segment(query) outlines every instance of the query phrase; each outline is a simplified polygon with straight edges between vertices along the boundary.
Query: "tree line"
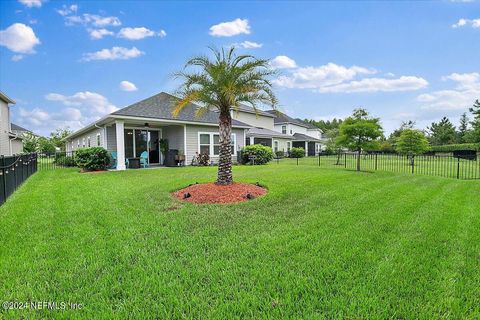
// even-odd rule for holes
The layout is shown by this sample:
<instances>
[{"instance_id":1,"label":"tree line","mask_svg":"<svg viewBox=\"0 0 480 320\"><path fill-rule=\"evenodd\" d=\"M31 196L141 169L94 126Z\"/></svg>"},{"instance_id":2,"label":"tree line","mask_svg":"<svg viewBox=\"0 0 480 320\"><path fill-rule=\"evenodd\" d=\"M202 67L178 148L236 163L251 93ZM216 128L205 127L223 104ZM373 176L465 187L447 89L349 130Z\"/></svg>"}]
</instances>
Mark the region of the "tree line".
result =
<instances>
[{"instance_id":1,"label":"tree line","mask_svg":"<svg viewBox=\"0 0 480 320\"><path fill-rule=\"evenodd\" d=\"M424 130L416 129L415 121L405 121L387 137L384 133L380 123L380 119L371 117L365 109L360 108L354 110L353 114L345 119L322 120L318 121L306 119L304 120L322 129L327 139L327 151L335 153L346 148L353 151L365 151L396 152L406 154L420 154L428 151L431 146L437 146L453 144L480 143L480 102L478 98L468 110L470 114L462 113L458 127L454 126L452 122L446 117L433 123Z\"/></svg>"}]
</instances>

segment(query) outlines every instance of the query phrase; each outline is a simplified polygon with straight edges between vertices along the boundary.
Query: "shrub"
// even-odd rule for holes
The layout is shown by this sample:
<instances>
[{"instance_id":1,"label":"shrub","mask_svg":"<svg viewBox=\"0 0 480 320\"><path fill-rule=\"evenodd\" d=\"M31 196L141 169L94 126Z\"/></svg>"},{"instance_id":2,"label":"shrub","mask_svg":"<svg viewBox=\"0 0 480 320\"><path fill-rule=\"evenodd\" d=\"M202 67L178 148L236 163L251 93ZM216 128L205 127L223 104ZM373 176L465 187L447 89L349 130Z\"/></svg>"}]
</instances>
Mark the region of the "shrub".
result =
<instances>
[{"instance_id":1,"label":"shrub","mask_svg":"<svg viewBox=\"0 0 480 320\"><path fill-rule=\"evenodd\" d=\"M206 154L199 154L198 159L198 165L201 166L208 166L210 163L210 159L209 155L205 153Z\"/></svg>"},{"instance_id":2,"label":"shrub","mask_svg":"<svg viewBox=\"0 0 480 320\"><path fill-rule=\"evenodd\" d=\"M277 158L283 158L284 156L284 151L278 151L275 153L276 157Z\"/></svg>"},{"instance_id":3,"label":"shrub","mask_svg":"<svg viewBox=\"0 0 480 320\"><path fill-rule=\"evenodd\" d=\"M273 152L271 148L258 144L254 144L256 145L251 145L243 147L242 150L242 157L243 163L247 163L250 162L250 157L253 156L255 157L254 164L258 165L267 163L273 159Z\"/></svg>"},{"instance_id":4,"label":"shrub","mask_svg":"<svg viewBox=\"0 0 480 320\"><path fill-rule=\"evenodd\" d=\"M290 149L290 157L293 158L301 158L305 156L305 149L300 147L298 148L295 147Z\"/></svg>"},{"instance_id":5,"label":"shrub","mask_svg":"<svg viewBox=\"0 0 480 320\"><path fill-rule=\"evenodd\" d=\"M478 143L466 143L464 144L455 144L445 145L435 146L431 146L431 151L438 152L450 152L463 150L467 150L480 151L480 144Z\"/></svg>"},{"instance_id":6,"label":"shrub","mask_svg":"<svg viewBox=\"0 0 480 320\"><path fill-rule=\"evenodd\" d=\"M55 162L58 166L59 165L67 167L72 167L76 166L76 162L73 156L68 156L64 154L56 154L55 157Z\"/></svg>"},{"instance_id":7,"label":"shrub","mask_svg":"<svg viewBox=\"0 0 480 320\"><path fill-rule=\"evenodd\" d=\"M107 150L101 147L92 147L90 148L82 148L77 150L75 156L77 165L81 168L85 170L93 171L104 170L109 166L110 160Z\"/></svg>"}]
</instances>

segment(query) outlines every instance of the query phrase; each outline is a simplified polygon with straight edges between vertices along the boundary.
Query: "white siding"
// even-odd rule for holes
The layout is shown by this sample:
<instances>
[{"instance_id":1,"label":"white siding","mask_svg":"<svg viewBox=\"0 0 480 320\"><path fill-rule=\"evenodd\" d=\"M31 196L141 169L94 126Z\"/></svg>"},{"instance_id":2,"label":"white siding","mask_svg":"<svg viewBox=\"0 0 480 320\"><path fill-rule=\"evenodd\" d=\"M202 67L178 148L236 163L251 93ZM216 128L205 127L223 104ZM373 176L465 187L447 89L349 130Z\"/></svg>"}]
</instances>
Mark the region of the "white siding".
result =
<instances>
[{"instance_id":1,"label":"white siding","mask_svg":"<svg viewBox=\"0 0 480 320\"><path fill-rule=\"evenodd\" d=\"M209 126L191 125L187 125L186 128L187 147L186 158L186 164L190 165L193 158L198 151L199 153L198 142L198 132L213 132L218 133L218 127ZM240 150L245 144L245 129L232 129L232 134L236 134L236 151ZM211 160L218 164L218 156L214 156L216 157L211 157ZM237 160L236 156L232 156L232 159L235 163Z\"/></svg>"},{"instance_id":2,"label":"white siding","mask_svg":"<svg viewBox=\"0 0 480 320\"><path fill-rule=\"evenodd\" d=\"M19 154L23 152L23 144L22 140L18 139L16 139L11 141L12 153L13 154Z\"/></svg>"},{"instance_id":3,"label":"white siding","mask_svg":"<svg viewBox=\"0 0 480 320\"><path fill-rule=\"evenodd\" d=\"M11 150L10 141L8 133L10 130L10 121L9 108L7 103L0 99L0 155L10 155L12 154Z\"/></svg>"},{"instance_id":4,"label":"white siding","mask_svg":"<svg viewBox=\"0 0 480 320\"><path fill-rule=\"evenodd\" d=\"M184 153L184 127L182 126L169 126L167 127L162 127L162 138L167 139L168 141L168 145L169 149L174 149L179 150L179 153Z\"/></svg>"},{"instance_id":5,"label":"white siding","mask_svg":"<svg viewBox=\"0 0 480 320\"><path fill-rule=\"evenodd\" d=\"M85 147L88 147L88 137L90 137L90 146L92 147L96 147L97 145L97 134L100 134L100 146L104 148L104 129L102 128L95 128L93 129L75 137L71 139L69 139L66 145L66 150L69 151L74 151L78 149L83 147L83 139L85 139ZM78 147L77 148L78 139L80 142L80 146ZM73 150L72 147L72 140L73 142Z\"/></svg>"},{"instance_id":6,"label":"white siding","mask_svg":"<svg viewBox=\"0 0 480 320\"><path fill-rule=\"evenodd\" d=\"M307 135L320 140L322 139L322 135L320 130L314 129L308 129L307 131Z\"/></svg>"},{"instance_id":7,"label":"white siding","mask_svg":"<svg viewBox=\"0 0 480 320\"><path fill-rule=\"evenodd\" d=\"M258 114L258 115L250 113L239 111L240 112L232 111L232 118L252 126L274 130L274 119L273 117L269 117Z\"/></svg>"}]
</instances>

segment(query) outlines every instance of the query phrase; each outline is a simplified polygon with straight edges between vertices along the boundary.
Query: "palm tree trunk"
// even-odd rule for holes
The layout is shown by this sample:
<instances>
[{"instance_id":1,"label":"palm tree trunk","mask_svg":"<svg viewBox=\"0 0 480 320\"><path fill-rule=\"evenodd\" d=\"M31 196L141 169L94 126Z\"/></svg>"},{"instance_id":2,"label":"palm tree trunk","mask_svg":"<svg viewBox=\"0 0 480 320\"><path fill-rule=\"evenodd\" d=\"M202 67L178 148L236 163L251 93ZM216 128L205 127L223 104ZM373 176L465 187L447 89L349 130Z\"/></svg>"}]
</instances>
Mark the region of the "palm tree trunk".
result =
<instances>
[{"instance_id":1,"label":"palm tree trunk","mask_svg":"<svg viewBox=\"0 0 480 320\"><path fill-rule=\"evenodd\" d=\"M219 119L219 144L220 142L218 174L216 184L221 185L228 185L233 183L232 170L232 162L231 141L231 137L232 121L230 112L229 111L221 111Z\"/></svg>"}]
</instances>

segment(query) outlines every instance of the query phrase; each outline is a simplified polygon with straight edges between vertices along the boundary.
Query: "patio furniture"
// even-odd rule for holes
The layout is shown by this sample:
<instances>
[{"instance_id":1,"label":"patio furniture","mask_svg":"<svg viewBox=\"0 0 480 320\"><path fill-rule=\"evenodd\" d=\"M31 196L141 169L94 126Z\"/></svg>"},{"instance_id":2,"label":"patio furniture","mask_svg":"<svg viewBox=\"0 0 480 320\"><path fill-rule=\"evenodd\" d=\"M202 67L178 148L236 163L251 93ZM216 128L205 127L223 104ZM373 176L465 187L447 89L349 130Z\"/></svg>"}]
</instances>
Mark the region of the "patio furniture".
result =
<instances>
[{"instance_id":1,"label":"patio furniture","mask_svg":"<svg viewBox=\"0 0 480 320\"><path fill-rule=\"evenodd\" d=\"M145 168L149 166L148 152L147 151L143 151L145 152L142 152L139 159L140 159L140 165L142 165L144 169Z\"/></svg>"},{"instance_id":2,"label":"patio furniture","mask_svg":"<svg viewBox=\"0 0 480 320\"><path fill-rule=\"evenodd\" d=\"M112 165L111 168L115 168L117 167L117 163L118 159L117 153L116 151L112 151L111 154L112 159L114 160ZM125 164L127 168L129 167L129 163L128 159L125 159Z\"/></svg>"},{"instance_id":3,"label":"patio furniture","mask_svg":"<svg viewBox=\"0 0 480 320\"><path fill-rule=\"evenodd\" d=\"M136 169L140 168L141 158L128 158L128 168L131 169Z\"/></svg>"}]
</instances>

